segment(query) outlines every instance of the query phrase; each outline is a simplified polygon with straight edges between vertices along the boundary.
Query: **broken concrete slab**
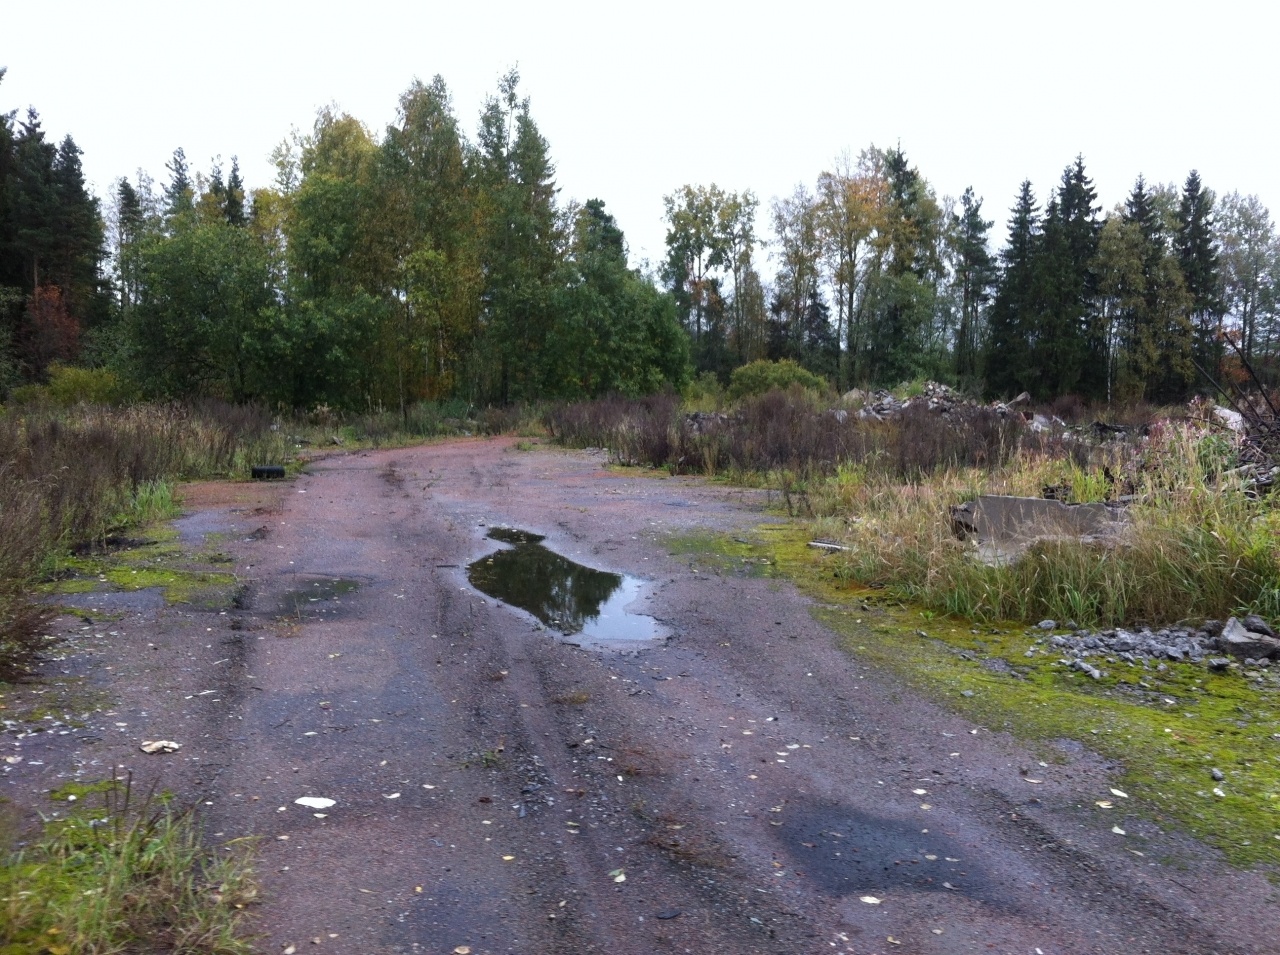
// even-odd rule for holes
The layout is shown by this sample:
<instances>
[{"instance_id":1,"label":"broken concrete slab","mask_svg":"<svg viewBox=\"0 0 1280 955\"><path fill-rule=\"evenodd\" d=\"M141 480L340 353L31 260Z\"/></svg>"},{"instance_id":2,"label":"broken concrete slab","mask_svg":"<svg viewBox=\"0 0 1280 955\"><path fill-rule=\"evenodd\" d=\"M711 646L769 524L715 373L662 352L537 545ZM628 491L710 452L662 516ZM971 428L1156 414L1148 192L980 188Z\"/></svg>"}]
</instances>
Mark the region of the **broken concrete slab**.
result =
<instances>
[{"instance_id":1,"label":"broken concrete slab","mask_svg":"<svg viewBox=\"0 0 1280 955\"><path fill-rule=\"evenodd\" d=\"M1060 501L1037 498L993 495L983 495L976 500L951 508L953 527L962 540L971 537L987 540L1025 537L1062 536L1097 536L1112 535L1128 520L1125 511L1102 503L1082 504L1067 504Z\"/></svg>"}]
</instances>

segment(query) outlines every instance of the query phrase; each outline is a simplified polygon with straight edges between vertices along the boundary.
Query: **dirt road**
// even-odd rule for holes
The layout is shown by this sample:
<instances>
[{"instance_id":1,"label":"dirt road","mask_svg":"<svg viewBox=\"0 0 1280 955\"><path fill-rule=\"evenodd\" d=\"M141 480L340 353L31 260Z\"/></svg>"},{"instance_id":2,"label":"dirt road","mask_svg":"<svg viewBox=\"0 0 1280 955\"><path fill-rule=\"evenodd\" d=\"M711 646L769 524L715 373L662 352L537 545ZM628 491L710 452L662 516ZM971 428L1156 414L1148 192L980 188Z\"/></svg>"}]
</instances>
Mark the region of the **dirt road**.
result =
<instances>
[{"instance_id":1,"label":"dirt road","mask_svg":"<svg viewBox=\"0 0 1280 955\"><path fill-rule=\"evenodd\" d=\"M213 836L262 836L262 951L480 953L1251 953L1280 952L1275 887L1219 864L1211 852L1151 826L1141 855L1092 806L1115 783L1106 766L1078 744L1063 740L1057 764L947 712L846 653L810 615L808 601L775 580L718 573L668 551L667 534L700 528L746 534L767 518L753 494L693 480L644 478L604 469L602 455L517 449L511 440L464 440L420 448L332 457L279 489L279 508L256 509L212 495L179 525L193 547L215 534L250 588L243 608L220 612L145 609L118 622L118 637L90 641L62 667L83 674L117 702L74 733L25 740L27 761L3 778L9 796L29 801L71 774L93 779L122 764L203 802ZM537 531L558 554L647 582L635 608L656 617L670 638L604 649L576 647L469 585L465 565L499 547L484 535L495 524ZM180 740L179 754L141 756L138 739ZM319 810L294 803L304 795L335 800Z\"/></svg>"}]
</instances>

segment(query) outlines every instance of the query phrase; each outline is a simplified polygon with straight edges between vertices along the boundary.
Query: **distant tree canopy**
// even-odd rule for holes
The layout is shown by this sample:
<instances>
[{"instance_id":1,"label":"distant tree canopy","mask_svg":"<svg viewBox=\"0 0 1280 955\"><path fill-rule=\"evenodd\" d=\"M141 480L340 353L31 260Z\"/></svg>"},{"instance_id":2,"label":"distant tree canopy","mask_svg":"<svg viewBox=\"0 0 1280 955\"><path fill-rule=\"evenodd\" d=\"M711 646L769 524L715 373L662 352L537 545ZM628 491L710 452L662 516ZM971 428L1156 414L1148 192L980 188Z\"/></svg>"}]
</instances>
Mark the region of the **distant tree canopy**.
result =
<instances>
[{"instance_id":1,"label":"distant tree canopy","mask_svg":"<svg viewBox=\"0 0 1280 955\"><path fill-rule=\"evenodd\" d=\"M1193 170L1181 187L1136 181L1125 200L1105 214L1080 156L1042 198L1024 181L1010 210L1004 246L995 254L982 200L968 188L958 200L939 196L901 148L868 147L762 207L755 193L689 183L664 196L667 253L653 277L630 267L624 234L602 200L560 201L552 155L512 70L485 103L473 139L461 131L445 81L413 82L400 98L396 120L378 135L350 115L324 108L307 135L295 134L274 150L275 183L251 190L235 157L198 171L179 147L159 185L144 174L116 181L104 210L87 189L74 139L49 140L35 111L0 113L0 394L74 363L110 367L127 392L166 399L209 395L289 407L406 408L415 401L460 398L477 403L644 393L683 386L696 372L750 390L787 381L880 387L927 376L998 396L1027 390L1042 400L1069 393L1093 400L1177 401L1252 367L1268 382L1280 382L1280 241L1269 212L1254 195L1215 196ZM761 212L773 236L757 233Z\"/></svg>"},{"instance_id":2,"label":"distant tree canopy","mask_svg":"<svg viewBox=\"0 0 1280 955\"><path fill-rule=\"evenodd\" d=\"M889 386L924 375L996 396L1028 391L1039 400L1070 393L1092 400L1177 401L1240 375L1245 361L1267 382L1280 382L1280 243L1268 211L1255 197L1232 194L1217 201L1193 170L1181 189L1137 181L1124 203L1102 216L1082 156L1067 166L1042 209L1029 182L1023 182L1009 218L1006 245L993 256L982 201L970 188L958 200L940 199L899 147L885 152L873 146L821 173L813 190L803 185L772 204L774 281L763 286L754 255L759 245L750 231L733 227L737 209L755 197L690 185L666 197L668 253L663 275L694 345L695 370L728 381L730 368L757 359L789 359L839 385Z\"/></svg>"}]
</instances>

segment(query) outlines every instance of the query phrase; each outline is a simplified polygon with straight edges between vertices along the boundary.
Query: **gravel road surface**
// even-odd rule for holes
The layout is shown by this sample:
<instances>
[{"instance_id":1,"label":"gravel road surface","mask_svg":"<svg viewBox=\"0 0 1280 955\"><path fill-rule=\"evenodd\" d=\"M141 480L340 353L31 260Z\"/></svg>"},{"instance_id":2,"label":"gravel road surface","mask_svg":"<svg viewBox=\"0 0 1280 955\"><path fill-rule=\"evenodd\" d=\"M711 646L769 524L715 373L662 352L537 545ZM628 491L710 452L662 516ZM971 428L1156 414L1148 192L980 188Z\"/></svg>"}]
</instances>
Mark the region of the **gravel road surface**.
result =
<instances>
[{"instance_id":1,"label":"gravel road surface","mask_svg":"<svg viewBox=\"0 0 1280 955\"><path fill-rule=\"evenodd\" d=\"M692 479L651 478L605 468L602 454L518 449L513 439L472 440L331 457L249 501L232 486L194 488L179 529L193 548L216 541L248 588L238 606L221 612L139 606L109 625L62 621L75 636L66 659L49 669L79 676L111 702L65 736L51 731L4 745L26 758L6 771L0 793L27 806L69 778L98 779L120 764L202 804L211 837L261 836L261 951L333 953L931 953L1278 953L1277 890L1262 877L1223 866L1212 852L1131 812L1097 812L1117 773L1076 741L1059 741L1056 761L951 713L849 654L810 616L810 601L779 580L715 570L668 548L669 534L701 529L746 535L770 519L758 494ZM645 582L632 609L656 618L663 636L651 641L582 647L471 587L465 566L502 547L485 536L497 524L539 533L557 554ZM137 748L143 738L181 741L179 753L145 757ZM321 809L294 802L307 795L334 801Z\"/></svg>"}]
</instances>

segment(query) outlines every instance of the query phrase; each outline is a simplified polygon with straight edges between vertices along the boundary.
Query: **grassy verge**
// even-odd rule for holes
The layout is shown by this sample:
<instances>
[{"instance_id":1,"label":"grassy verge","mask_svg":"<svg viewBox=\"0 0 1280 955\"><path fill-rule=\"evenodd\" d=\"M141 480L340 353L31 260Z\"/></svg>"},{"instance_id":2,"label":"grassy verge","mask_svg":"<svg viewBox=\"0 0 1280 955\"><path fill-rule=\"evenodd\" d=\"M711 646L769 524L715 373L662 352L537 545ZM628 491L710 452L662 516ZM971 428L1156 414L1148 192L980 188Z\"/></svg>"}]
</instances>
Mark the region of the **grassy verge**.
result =
<instances>
[{"instance_id":1,"label":"grassy verge","mask_svg":"<svg viewBox=\"0 0 1280 955\"><path fill-rule=\"evenodd\" d=\"M1280 716L1280 680L1275 675L1232 668L1220 674L1192 664L1169 663L1163 667L1106 663L1104 679L1095 681L1062 664L1040 631L1004 621L984 625L914 606L887 589L869 589L851 582L835 558L806 547L811 527L793 523L761 526L748 542L706 533L671 538L670 549L723 572L788 578L818 601L814 617L834 632L845 650L886 670L950 708L990 728L1042 746L1045 760L1054 759L1053 740L1074 739L1124 767L1120 785L1132 798L1111 809L1083 807L1119 820L1125 810L1140 813L1163 825L1174 824L1216 848L1233 864L1273 866L1280 853L1280 741L1275 734ZM1216 782L1211 770L1219 769L1227 778ZM1141 851L1141 840L1130 839L1131 846Z\"/></svg>"},{"instance_id":2,"label":"grassy verge","mask_svg":"<svg viewBox=\"0 0 1280 955\"><path fill-rule=\"evenodd\" d=\"M191 955L247 955L254 950L245 934L245 914L258 893L251 868L252 842L238 841L216 850L205 847L191 812L174 809L167 799L151 795L137 801L129 778L109 780L93 787L77 786L55 792L54 798L76 807L64 818L46 823L43 836L0 869L0 952L4 955L100 955L128 951L163 951Z\"/></svg>"}]
</instances>

